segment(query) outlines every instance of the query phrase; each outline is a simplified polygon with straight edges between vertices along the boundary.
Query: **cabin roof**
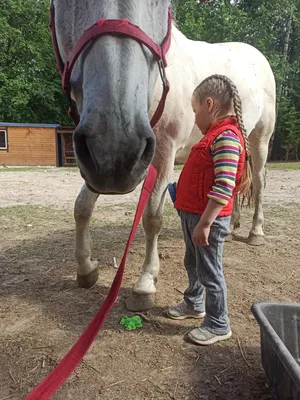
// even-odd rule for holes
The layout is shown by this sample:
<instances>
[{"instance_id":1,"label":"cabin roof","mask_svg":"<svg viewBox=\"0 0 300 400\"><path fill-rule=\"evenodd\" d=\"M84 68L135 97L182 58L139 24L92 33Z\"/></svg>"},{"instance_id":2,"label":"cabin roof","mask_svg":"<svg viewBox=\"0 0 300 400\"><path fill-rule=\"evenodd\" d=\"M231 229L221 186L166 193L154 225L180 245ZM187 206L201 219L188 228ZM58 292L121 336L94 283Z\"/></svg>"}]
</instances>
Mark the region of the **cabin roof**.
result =
<instances>
[{"instance_id":1,"label":"cabin roof","mask_svg":"<svg viewBox=\"0 0 300 400\"><path fill-rule=\"evenodd\" d=\"M0 121L0 126L3 127L21 127L46 128L60 128L60 125L58 124L40 124L32 123L34 124L26 123L18 123L4 122Z\"/></svg>"}]
</instances>

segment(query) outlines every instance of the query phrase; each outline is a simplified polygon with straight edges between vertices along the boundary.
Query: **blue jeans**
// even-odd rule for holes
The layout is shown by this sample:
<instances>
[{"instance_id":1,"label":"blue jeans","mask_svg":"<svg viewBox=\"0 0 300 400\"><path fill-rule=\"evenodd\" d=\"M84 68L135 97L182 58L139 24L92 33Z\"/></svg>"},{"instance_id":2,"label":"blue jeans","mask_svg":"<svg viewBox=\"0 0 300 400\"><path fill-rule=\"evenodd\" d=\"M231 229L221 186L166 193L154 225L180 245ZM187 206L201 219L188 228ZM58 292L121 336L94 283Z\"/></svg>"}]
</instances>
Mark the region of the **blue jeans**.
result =
<instances>
[{"instance_id":1,"label":"blue jeans","mask_svg":"<svg viewBox=\"0 0 300 400\"><path fill-rule=\"evenodd\" d=\"M209 239L209 246L199 246L195 245L192 239L192 235L195 228L200 219L200 215L181 211L180 214L186 249L184 264L188 275L189 285L184 294L184 300L187 306L192 310L201 312L206 311L206 315L202 327L215 334L227 334L230 330L227 305L227 290L222 265L222 257L224 241L226 237L230 232L230 221L231 217L218 217L211 227ZM204 289L206 289L206 298L204 303Z\"/></svg>"}]
</instances>

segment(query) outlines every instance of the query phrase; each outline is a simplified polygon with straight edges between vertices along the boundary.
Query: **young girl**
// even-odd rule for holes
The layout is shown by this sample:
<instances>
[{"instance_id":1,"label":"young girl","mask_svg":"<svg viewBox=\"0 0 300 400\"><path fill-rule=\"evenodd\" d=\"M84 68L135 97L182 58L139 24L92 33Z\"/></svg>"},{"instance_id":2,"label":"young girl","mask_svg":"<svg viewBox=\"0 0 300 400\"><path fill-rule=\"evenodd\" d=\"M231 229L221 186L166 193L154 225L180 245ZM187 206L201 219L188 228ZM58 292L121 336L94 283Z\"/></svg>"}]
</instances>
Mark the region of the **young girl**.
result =
<instances>
[{"instance_id":1,"label":"young girl","mask_svg":"<svg viewBox=\"0 0 300 400\"><path fill-rule=\"evenodd\" d=\"M192 330L188 335L189 339L195 343L203 345L209 345L219 341L229 339L232 334L230 327L227 308L226 285L222 267L222 256L224 239L230 232L230 222L233 206L233 197L238 193L250 198L252 194L252 179L249 144L242 118L242 109L241 100L236 87L230 79L222 75L212 75L201 82L194 92L192 98L192 105L195 116L195 121L204 136L193 148L180 176L176 189L175 209L179 210L186 248L184 263L188 275L189 285L184 294L184 302L169 308L166 312L167 316L174 319L197 318L205 318L200 327ZM204 302L204 287L206 291L206 298Z\"/></svg>"}]
</instances>

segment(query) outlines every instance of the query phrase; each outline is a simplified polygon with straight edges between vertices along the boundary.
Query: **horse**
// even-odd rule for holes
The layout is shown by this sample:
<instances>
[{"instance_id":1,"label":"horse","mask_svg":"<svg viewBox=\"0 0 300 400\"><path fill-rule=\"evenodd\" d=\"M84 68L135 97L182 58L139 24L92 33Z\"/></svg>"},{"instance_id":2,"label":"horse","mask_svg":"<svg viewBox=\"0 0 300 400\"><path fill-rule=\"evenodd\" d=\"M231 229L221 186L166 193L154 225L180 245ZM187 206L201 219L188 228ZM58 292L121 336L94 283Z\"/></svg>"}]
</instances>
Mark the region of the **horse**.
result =
<instances>
[{"instance_id":1,"label":"horse","mask_svg":"<svg viewBox=\"0 0 300 400\"><path fill-rule=\"evenodd\" d=\"M269 141L273 133L276 116L276 87L274 75L266 58L260 51L248 44L237 42L211 44L200 41L193 41L184 36L173 21L170 48L166 56L167 63L166 72L171 88L167 97L162 117L152 130L149 120L154 113L162 95L159 64L148 47L131 38L113 34L107 34L93 40L82 51L74 65L70 78L71 96L76 105L79 116L78 124L73 135L73 143L78 167L85 181L75 202L74 213L76 228L75 255L77 262L77 282L80 287L89 288L97 282L99 272L98 262L92 259L89 225L95 204L100 194L111 194L120 195L133 191L144 178L151 162L157 170L157 179L143 216L143 226L146 237L146 252L140 276L126 302L126 307L131 311L146 310L154 306L156 291L155 285L159 272L158 237L162 227L165 198L175 162L185 163L193 145L201 139L202 134L195 125L193 112L190 104L193 91L200 82L211 74L226 74L237 86L243 105L243 118L250 142L253 166L253 177L255 209L252 226L248 239L248 244L259 245L264 243L262 198ZM136 25L156 43L161 45L168 32L168 15L172 0L85 0L54 0L57 47L63 63L69 61L81 35L100 19L110 19L127 20ZM239 227L240 214L236 200L231 224L233 230Z\"/></svg>"}]
</instances>

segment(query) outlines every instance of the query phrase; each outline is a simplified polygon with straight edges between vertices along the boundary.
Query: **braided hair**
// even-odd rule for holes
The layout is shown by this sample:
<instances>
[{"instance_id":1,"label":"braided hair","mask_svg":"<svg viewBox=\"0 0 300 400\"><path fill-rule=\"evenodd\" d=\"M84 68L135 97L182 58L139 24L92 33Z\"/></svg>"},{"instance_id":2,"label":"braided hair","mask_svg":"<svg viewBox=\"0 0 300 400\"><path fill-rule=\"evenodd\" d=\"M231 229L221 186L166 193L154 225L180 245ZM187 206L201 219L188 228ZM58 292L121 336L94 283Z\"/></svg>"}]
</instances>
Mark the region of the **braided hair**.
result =
<instances>
[{"instance_id":1,"label":"braided hair","mask_svg":"<svg viewBox=\"0 0 300 400\"><path fill-rule=\"evenodd\" d=\"M224 117L233 108L242 134L244 139L244 143L246 155L246 164L238 188L238 192L243 196L241 203L243 206L245 199L249 207L253 196L252 165L250 149L250 145L246 130L244 125L242 113L242 102L237 87L227 76L215 74L208 77L199 84L194 91L194 95L198 101L203 102L208 97L215 99L215 108L213 111L213 118L215 121Z\"/></svg>"}]
</instances>

